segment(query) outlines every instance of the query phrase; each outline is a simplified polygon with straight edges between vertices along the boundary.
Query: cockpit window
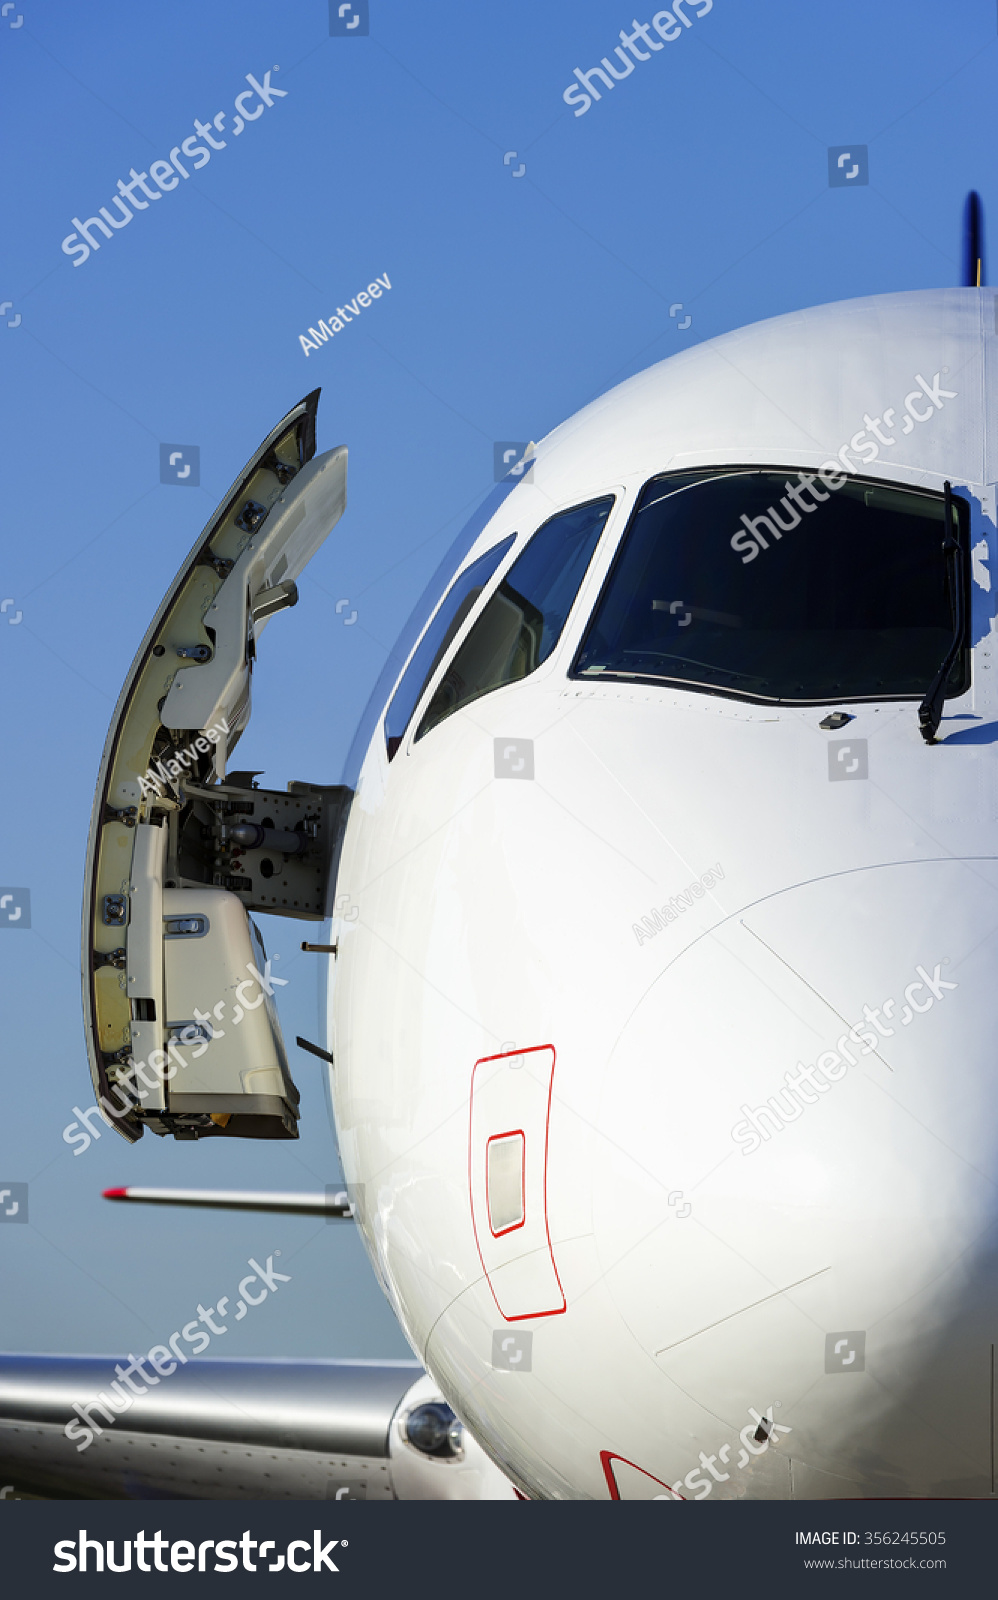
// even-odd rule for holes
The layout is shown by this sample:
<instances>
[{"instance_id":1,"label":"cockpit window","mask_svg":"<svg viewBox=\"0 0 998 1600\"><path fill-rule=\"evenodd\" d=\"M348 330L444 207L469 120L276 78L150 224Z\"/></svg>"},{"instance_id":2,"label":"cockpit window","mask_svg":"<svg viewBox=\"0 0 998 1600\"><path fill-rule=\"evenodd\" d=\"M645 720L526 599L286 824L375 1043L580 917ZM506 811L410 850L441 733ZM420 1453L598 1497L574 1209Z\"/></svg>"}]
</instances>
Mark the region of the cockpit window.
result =
<instances>
[{"instance_id":1,"label":"cockpit window","mask_svg":"<svg viewBox=\"0 0 998 1600\"><path fill-rule=\"evenodd\" d=\"M425 713L417 733L418 740L455 711L504 684L522 679L539 667L555 648L611 509L612 495L556 515L538 529L498 586L448 668Z\"/></svg>"},{"instance_id":2,"label":"cockpit window","mask_svg":"<svg viewBox=\"0 0 998 1600\"><path fill-rule=\"evenodd\" d=\"M385 735L389 762L397 752L409 722L426 686L448 648L515 539L514 533L476 560L455 579L429 624L395 690L385 716Z\"/></svg>"},{"instance_id":3,"label":"cockpit window","mask_svg":"<svg viewBox=\"0 0 998 1600\"><path fill-rule=\"evenodd\" d=\"M573 677L661 681L752 700L808 703L923 696L946 656L955 632L943 550L945 497L830 472L823 476L791 469L720 469L655 478L644 489L573 667ZM969 683L968 651L963 650L947 682L947 695L962 693ZM954 495L964 553L968 547L969 507ZM970 584L966 560L962 562L963 583Z\"/></svg>"}]
</instances>

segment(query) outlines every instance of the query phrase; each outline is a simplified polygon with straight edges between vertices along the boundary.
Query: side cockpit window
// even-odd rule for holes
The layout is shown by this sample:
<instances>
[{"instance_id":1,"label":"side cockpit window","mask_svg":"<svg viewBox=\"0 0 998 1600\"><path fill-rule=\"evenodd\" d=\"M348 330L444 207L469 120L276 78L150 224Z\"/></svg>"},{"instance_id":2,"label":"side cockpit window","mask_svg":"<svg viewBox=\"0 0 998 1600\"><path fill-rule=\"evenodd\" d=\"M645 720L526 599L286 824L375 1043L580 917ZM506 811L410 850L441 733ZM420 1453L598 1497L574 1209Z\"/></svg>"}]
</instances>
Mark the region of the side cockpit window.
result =
<instances>
[{"instance_id":1,"label":"side cockpit window","mask_svg":"<svg viewBox=\"0 0 998 1600\"><path fill-rule=\"evenodd\" d=\"M449 666L422 719L416 737L421 738L449 715L502 685L522 679L539 667L555 648L611 510L614 498L610 496L560 513L541 526L508 571Z\"/></svg>"},{"instance_id":2,"label":"side cockpit window","mask_svg":"<svg viewBox=\"0 0 998 1600\"><path fill-rule=\"evenodd\" d=\"M515 535L510 535L459 574L446 594L418 644L394 692L385 717L385 735L389 762L397 752L410 720L428 682L486 586L514 542Z\"/></svg>"}]
</instances>

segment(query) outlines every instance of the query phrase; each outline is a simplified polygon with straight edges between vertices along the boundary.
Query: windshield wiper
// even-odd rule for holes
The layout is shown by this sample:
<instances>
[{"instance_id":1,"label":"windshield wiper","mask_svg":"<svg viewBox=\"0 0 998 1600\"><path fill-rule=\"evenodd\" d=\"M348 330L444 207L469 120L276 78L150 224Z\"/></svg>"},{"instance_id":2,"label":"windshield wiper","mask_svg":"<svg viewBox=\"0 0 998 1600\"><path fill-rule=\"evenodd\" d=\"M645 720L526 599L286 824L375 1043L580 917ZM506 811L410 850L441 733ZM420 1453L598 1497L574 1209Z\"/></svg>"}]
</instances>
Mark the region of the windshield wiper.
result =
<instances>
[{"instance_id":1,"label":"windshield wiper","mask_svg":"<svg viewBox=\"0 0 998 1600\"><path fill-rule=\"evenodd\" d=\"M956 534L953 529L953 501L950 481L944 482L944 514L946 530L942 548L946 564L947 582L950 594L953 619L953 638L946 655L929 689L919 707L918 715L921 734L928 744L937 742L936 735L941 718L946 684L954 666L965 646L966 627L964 574L962 570L962 548L958 521Z\"/></svg>"}]
</instances>

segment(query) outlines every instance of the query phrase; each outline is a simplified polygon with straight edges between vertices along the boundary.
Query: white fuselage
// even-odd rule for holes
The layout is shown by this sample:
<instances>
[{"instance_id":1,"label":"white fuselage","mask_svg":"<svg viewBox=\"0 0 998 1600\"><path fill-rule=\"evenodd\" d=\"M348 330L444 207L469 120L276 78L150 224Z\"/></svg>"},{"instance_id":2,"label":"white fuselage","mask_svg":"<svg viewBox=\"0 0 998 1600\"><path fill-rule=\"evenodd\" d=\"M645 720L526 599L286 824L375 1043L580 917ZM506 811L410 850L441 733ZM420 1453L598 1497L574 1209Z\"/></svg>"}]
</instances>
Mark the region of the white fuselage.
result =
<instances>
[{"instance_id":1,"label":"white fuselage","mask_svg":"<svg viewBox=\"0 0 998 1600\"><path fill-rule=\"evenodd\" d=\"M998 1214L998 984L998 698L994 686L994 425L995 295L987 290L892 295L794 314L713 340L629 380L540 441L531 475L506 498L461 565L515 532L518 540L425 690L422 707L507 566L552 513L611 493L616 501L557 648L534 674L482 697L414 743L419 708L391 762L379 723L362 768L340 864L330 1008L331 1087L341 1154L371 1256L416 1352L489 1454L532 1498L976 1497L993 1495L993 1350L998 1314L993 1252ZM584 681L568 672L639 492L654 474L698 466L765 465L813 472L836 457L851 474L940 491L946 478L971 503L973 687L945 704L939 745L923 743L912 699L790 706L652 683ZM501 1217L485 1188L520 1165L520 1205ZM502 748L532 742L533 779L497 772ZM818 726L836 708L855 719L834 732ZM491 1139L515 1154L489 1169Z\"/></svg>"}]
</instances>

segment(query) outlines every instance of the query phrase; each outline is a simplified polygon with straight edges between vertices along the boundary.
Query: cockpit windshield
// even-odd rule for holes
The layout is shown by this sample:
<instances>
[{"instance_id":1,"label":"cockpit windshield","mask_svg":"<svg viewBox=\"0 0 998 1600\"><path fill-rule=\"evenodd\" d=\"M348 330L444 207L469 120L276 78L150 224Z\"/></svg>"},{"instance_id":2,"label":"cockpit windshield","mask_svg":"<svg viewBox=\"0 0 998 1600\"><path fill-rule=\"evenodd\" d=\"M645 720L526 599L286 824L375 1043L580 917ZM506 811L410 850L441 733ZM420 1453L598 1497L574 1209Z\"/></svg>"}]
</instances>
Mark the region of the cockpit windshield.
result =
<instances>
[{"instance_id":1,"label":"cockpit windshield","mask_svg":"<svg viewBox=\"0 0 998 1600\"><path fill-rule=\"evenodd\" d=\"M825 476L793 469L715 469L656 477L643 490L573 667L573 677L669 682L752 700L810 703L887 698L921 698L943 662L954 636L954 609L943 552L944 496L828 472ZM946 682L946 695L962 693L969 681L968 652L963 649ZM955 495L952 501L966 554L969 507ZM966 555L959 565L960 581L969 586Z\"/></svg>"}]
</instances>

